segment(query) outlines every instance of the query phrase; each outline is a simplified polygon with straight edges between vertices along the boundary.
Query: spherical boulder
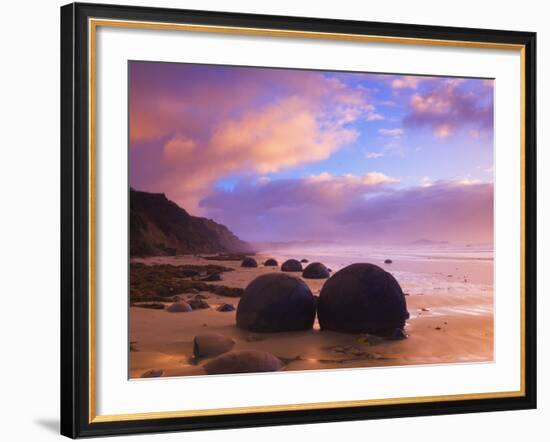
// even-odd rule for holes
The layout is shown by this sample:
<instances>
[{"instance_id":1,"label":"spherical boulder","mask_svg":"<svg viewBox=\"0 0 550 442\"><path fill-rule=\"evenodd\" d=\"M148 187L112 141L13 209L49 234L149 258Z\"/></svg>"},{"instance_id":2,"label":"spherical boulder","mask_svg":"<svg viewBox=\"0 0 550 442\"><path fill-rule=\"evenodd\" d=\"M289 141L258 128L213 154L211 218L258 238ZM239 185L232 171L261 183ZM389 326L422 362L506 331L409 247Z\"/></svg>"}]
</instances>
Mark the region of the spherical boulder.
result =
<instances>
[{"instance_id":1,"label":"spherical boulder","mask_svg":"<svg viewBox=\"0 0 550 442\"><path fill-rule=\"evenodd\" d=\"M192 307L187 303L182 301L178 301L173 303L165 309L169 312L175 313L182 312L188 312L192 311Z\"/></svg>"},{"instance_id":2,"label":"spherical boulder","mask_svg":"<svg viewBox=\"0 0 550 442\"><path fill-rule=\"evenodd\" d=\"M269 259L268 259L264 262L264 266L273 267L274 267L278 266L278 262L275 259L271 258Z\"/></svg>"},{"instance_id":3,"label":"spherical boulder","mask_svg":"<svg viewBox=\"0 0 550 442\"><path fill-rule=\"evenodd\" d=\"M281 269L284 272L301 272L303 269L301 264L298 260L294 259L288 259L282 264Z\"/></svg>"},{"instance_id":4,"label":"spherical boulder","mask_svg":"<svg viewBox=\"0 0 550 442\"><path fill-rule=\"evenodd\" d=\"M250 257L247 257L243 259L241 263L241 267L252 268L254 268L258 266L258 265L255 259Z\"/></svg>"},{"instance_id":5,"label":"spherical boulder","mask_svg":"<svg viewBox=\"0 0 550 442\"><path fill-rule=\"evenodd\" d=\"M272 354L268 352L253 350L247 351L232 351L221 355L204 365L204 369L208 375L219 374L245 373L264 372L277 371L284 367L283 362Z\"/></svg>"},{"instance_id":6,"label":"spherical boulder","mask_svg":"<svg viewBox=\"0 0 550 442\"><path fill-rule=\"evenodd\" d=\"M328 270L324 264L318 262L314 262L307 265L302 274L303 277L309 279L323 279L327 278L331 275Z\"/></svg>"},{"instance_id":7,"label":"spherical boulder","mask_svg":"<svg viewBox=\"0 0 550 442\"><path fill-rule=\"evenodd\" d=\"M195 357L200 358L214 357L227 352L231 350L235 344L234 340L232 339L216 333L206 333L195 336L193 342L193 353Z\"/></svg>"},{"instance_id":8,"label":"spherical boulder","mask_svg":"<svg viewBox=\"0 0 550 442\"><path fill-rule=\"evenodd\" d=\"M279 273L270 273L255 278L246 288L237 307L236 319L238 328L256 332L279 332L311 329L315 318L316 306L316 301L311 291L305 283L299 278Z\"/></svg>"},{"instance_id":9,"label":"spherical boulder","mask_svg":"<svg viewBox=\"0 0 550 442\"><path fill-rule=\"evenodd\" d=\"M309 261L310 260L303 258L305 259L301 259L300 262L303 263L308 263Z\"/></svg>"},{"instance_id":10,"label":"spherical boulder","mask_svg":"<svg viewBox=\"0 0 550 442\"><path fill-rule=\"evenodd\" d=\"M405 322L409 317L406 304L405 296L397 280L389 273L374 264L362 263L356 263L348 266L340 270L325 282L319 296L318 305L318 318L321 329L352 333L367 333L383 336L391 336L396 329L403 329Z\"/></svg>"},{"instance_id":11,"label":"spherical boulder","mask_svg":"<svg viewBox=\"0 0 550 442\"><path fill-rule=\"evenodd\" d=\"M384 262L386 264L392 264L393 261L390 259L385 259Z\"/></svg>"}]
</instances>

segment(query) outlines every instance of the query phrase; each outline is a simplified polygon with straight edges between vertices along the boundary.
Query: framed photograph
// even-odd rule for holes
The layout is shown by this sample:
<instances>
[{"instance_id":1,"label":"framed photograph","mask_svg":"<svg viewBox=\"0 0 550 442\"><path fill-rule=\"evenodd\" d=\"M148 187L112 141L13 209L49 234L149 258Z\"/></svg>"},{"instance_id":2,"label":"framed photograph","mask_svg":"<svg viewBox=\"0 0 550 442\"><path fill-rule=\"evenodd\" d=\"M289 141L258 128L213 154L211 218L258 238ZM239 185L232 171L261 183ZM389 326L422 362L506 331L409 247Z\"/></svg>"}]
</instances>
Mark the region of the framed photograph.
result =
<instances>
[{"instance_id":1,"label":"framed photograph","mask_svg":"<svg viewBox=\"0 0 550 442\"><path fill-rule=\"evenodd\" d=\"M536 408L536 198L535 33L91 4L72 4L61 7L61 351L61 433L70 437L241 427Z\"/></svg>"}]
</instances>

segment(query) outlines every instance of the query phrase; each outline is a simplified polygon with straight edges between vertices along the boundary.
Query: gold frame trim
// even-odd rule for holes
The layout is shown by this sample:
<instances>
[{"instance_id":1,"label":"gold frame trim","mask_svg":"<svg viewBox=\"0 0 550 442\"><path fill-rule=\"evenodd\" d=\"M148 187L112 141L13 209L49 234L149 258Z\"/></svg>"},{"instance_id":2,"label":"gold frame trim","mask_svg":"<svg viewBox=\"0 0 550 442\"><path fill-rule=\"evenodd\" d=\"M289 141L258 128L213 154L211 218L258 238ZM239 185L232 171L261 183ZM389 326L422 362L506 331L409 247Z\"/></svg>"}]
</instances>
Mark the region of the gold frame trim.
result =
<instances>
[{"instance_id":1,"label":"gold frame trim","mask_svg":"<svg viewBox=\"0 0 550 442\"><path fill-rule=\"evenodd\" d=\"M88 64L89 108L89 226L89 367L89 405L88 422L93 423L206 416L235 415L247 413L314 410L396 404L409 404L433 402L521 397L525 395L525 147L525 91L525 45L451 40L413 38L288 30L188 24L102 19L88 18L89 52ZM96 286L95 282L96 272L96 132L96 30L100 27L132 28L226 34L284 37L379 43L488 49L520 51L520 120L520 182L521 204L520 277L521 281L520 296L520 390L514 391L395 398L260 406L228 408L104 415L96 415Z\"/></svg>"}]
</instances>

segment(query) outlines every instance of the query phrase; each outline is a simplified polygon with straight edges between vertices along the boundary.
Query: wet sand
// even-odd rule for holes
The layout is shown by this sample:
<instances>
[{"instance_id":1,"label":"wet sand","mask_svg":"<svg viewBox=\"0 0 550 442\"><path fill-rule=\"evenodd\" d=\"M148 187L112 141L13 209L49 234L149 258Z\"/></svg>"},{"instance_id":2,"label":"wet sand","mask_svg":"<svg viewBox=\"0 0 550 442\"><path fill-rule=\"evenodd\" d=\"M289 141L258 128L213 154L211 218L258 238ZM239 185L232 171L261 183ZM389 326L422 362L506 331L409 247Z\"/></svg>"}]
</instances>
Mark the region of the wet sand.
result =
<instances>
[{"instance_id":1,"label":"wet sand","mask_svg":"<svg viewBox=\"0 0 550 442\"><path fill-rule=\"evenodd\" d=\"M492 261L451 259L437 260L401 260L385 266L375 260L369 261L382 266L396 277L406 294L407 305L411 316L406 325L408 339L395 341L385 340L374 336L347 334L320 330L316 320L313 330L296 332L272 333L252 333L237 328L235 324L236 311L220 312L215 309L223 303L230 303L237 307L239 298L219 296L208 292L202 292L211 308L184 313L177 313L130 306L130 377L135 378L152 369L163 370L165 376L204 375L203 365L210 359L205 359L195 363L192 359L194 336L201 333L219 333L235 340L234 350L260 350L269 352L286 362L285 371L298 370L450 363L465 362L485 362L493 360L493 312ZM281 271L271 267L241 268L239 261L210 261L194 256L135 258L133 262L180 265L193 264L205 265L215 263L235 269L222 274L223 281L209 283L244 288L254 278L262 274ZM304 279L314 294L318 295L325 280ZM259 264L265 260L266 255L255 256ZM182 294L184 300L196 295ZM273 255L281 263L284 257ZM285 256L300 259L305 256ZM302 273L290 273L300 278Z\"/></svg>"}]
</instances>

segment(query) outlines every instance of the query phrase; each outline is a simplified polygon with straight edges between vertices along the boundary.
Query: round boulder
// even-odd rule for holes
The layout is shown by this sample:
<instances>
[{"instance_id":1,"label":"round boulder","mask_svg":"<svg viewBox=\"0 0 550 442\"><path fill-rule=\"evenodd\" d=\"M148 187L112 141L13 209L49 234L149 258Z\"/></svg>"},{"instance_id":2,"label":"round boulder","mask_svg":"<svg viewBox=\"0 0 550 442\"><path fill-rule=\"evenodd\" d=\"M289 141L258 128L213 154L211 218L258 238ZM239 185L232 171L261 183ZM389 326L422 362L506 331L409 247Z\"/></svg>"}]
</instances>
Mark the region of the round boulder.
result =
<instances>
[{"instance_id":1,"label":"round boulder","mask_svg":"<svg viewBox=\"0 0 550 442\"><path fill-rule=\"evenodd\" d=\"M310 260L303 258L305 259L301 259L300 262L303 263L308 263L309 261Z\"/></svg>"},{"instance_id":2,"label":"round boulder","mask_svg":"<svg viewBox=\"0 0 550 442\"><path fill-rule=\"evenodd\" d=\"M302 274L303 277L309 279L323 279L327 278L331 275L328 270L324 264L318 262L314 262L307 265Z\"/></svg>"},{"instance_id":3,"label":"round boulder","mask_svg":"<svg viewBox=\"0 0 550 442\"><path fill-rule=\"evenodd\" d=\"M232 351L221 355L204 365L205 372L210 375L217 374L248 373L277 371L281 369L284 365L282 361L270 353L261 351L252 350L248 351Z\"/></svg>"},{"instance_id":4,"label":"round boulder","mask_svg":"<svg viewBox=\"0 0 550 442\"><path fill-rule=\"evenodd\" d=\"M318 301L318 318L321 329L352 333L367 333L383 336L391 336L396 329L403 329L405 322L409 317L404 294L397 280L389 273L374 264L362 263L356 263L348 266L335 273L323 286Z\"/></svg>"},{"instance_id":5,"label":"round boulder","mask_svg":"<svg viewBox=\"0 0 550 442\"><path fill-rule=\"evenodd\" d=\"M187 303L182 301L178 301L173 303L165 309L169 312L188 312L192 311L192 307Z\"/></svg>"},{"instance_id":6,"label":"round boulder","mask_svg":"<svg viewBox=\"0 0 550 442\"><path fill-rule=\"evenodd\" d=\"M196 358L204 358L216 356L227 352L231 350L235 343L232 339L216 333L206 333L195 336L193 342L193 353Z\"/></svg>"},{"instance_id":7,"label":"round boulder","mask_svg":"<svg viewBox=\"0 0 550 442\"><path fill-rule=\"evenodd\" d=\"M255 259L250 257L247 257L243 259L241 263L241 267L252 268L254 268L258 266L256 261Z\"/></svg>"},{"instance_id":8,"label":"round boulder","mask_svg":"<svg viewBox=\"0 0 550 442\"><path fill-rule=\"evenodd\" d=\"M303 271L301 263L297 260L295 259L289 259L284 262L281 267L281 270L285 272L299 272Z\"/></svg>"},{"instance_id":9,"label":"round boulder","mask_svg":"<svg viewBox=\"0 0 550 442\"><path fill-rule=\"evenodd\" d=\"M390 259L385 259L384 262L386 264L392 264L393 261Z\"/></svg>"},{"instance_id":10,"label":"round boulder","mask_svg":"<svg viewBox=\"0 0 550 442\"><path fill-rule=\"evenodd\" d=\"M274 267L278 266L278 262L275 259L271 258L269 259L268 259L264 262L264 266Z\"/></svg>"},{"instance_id":11,"label":"round boulder","mask_svg":"<svg viewBox=\"0 0 550 442\"><path fill-rule=\"evenodd\" d=\"M279 273L270 273L255 278L246 288L237 307L236 319L238 328L256 332L279 332L311 329L315 318L316 306L316 300L307 285L299 278Z\"/></svg>"}]
</instances>

